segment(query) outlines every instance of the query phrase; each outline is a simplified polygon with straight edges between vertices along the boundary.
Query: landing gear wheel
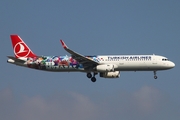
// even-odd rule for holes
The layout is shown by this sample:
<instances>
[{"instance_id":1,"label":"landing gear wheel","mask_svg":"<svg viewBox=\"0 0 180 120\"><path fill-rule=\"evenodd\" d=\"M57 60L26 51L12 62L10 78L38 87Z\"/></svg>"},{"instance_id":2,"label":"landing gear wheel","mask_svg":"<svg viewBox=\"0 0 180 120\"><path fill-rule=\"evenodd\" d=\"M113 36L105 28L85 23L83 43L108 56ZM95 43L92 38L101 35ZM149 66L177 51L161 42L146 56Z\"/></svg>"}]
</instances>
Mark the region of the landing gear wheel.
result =
<instances>
[{"instance_id":1,"label":"landing gear wheel","mask_svg":"<svg viewBox=\"0 0 180 120\"><path fill-rule=\"evenodd\" d=\"M91 80L92 82L96 82L96 78L94 77L92 77Z\"/></svg>"},{"instance_id":2,"label":"landing gear wheel","mask_svg":"<svg viewBox=\"0 0 180 120\"><path fill-rule=\"evenodd\" d=\"M87 77L90 78L92 78L92 74L91 73L87 73Z\"/></svg>"},{"instance_id":3,"label":"landing gear wheel","mask_svg":"<svg viewBox=\"0 0 180 120\"><path fill-rule=\"evenodd\" d=\"M156 74L156 71L154 71L154 79L157 79L158 78Z\"/></svg>"},{"instance_id":4,"label":"landing gear wheel","mask_svg":"<svg viewBox=\"0 0 180 120\"><path fill-rule=\"evenodd\" d=\"M157 76L154 76L154 79L157 79Z\"/></svg>"}]
</instances>

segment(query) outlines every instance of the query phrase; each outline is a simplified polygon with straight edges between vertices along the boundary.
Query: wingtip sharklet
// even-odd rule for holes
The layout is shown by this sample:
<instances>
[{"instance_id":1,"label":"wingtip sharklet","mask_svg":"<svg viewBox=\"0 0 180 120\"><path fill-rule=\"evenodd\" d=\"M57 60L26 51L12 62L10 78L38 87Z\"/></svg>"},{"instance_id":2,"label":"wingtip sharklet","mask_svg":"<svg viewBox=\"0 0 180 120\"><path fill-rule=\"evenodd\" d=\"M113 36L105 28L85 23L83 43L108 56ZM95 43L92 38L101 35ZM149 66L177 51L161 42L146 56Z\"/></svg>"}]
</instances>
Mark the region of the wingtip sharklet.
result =
<instances>
[{"instance_id":1,"label":"wingtip sharklet","mask_svg":"<svg viewBox=\"0 0 180 120\"><path fill-rule=\"evenodd\" d=\"M68 48L66 44L65 44L63 40L60 40L61 43L64 49Z\"/></svg>"}]
</instances>

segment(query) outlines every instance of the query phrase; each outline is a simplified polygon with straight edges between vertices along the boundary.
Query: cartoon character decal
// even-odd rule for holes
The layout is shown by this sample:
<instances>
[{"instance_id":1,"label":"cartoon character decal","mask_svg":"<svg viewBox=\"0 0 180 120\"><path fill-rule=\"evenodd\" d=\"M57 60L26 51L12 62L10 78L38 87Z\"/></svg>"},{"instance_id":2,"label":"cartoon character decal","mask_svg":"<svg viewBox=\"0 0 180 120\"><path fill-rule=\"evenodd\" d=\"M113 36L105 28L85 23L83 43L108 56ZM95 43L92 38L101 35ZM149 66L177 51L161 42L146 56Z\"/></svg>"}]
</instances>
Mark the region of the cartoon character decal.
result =
<instances>
[{"instance_id":1,"label":"cartoon character decal","mask_svg":"<svg viewBox=\"0 0 180 120\"><path fill-rule=\"evenodd\" d=\"M54 66L58 66L58 65L60 62L60 58L58 56L54 56L52 59L53 63L54 61Z\"/></svg>"},{"instance_id":2,"label":"cartoon character decal","mask_svg":"<svg viewBox=\"0 0 180 120\"><path fill-rule=\"evenodd\" d=\"M66 67L64 66L69 66L69 58L66 54L66 56L60 56L60 60L62 61L59 62L59 66L61 66Z\"/></svg>"},{"instance_id":3,"label":"cartoon character decal","mask_svg":"<svg viewBox=\"0 0 180 120\"><path fill-rule=\"evenodd\" d=\"M38 69L47 69L47 66L48 68L50 64L52 68L54 65L54 67L63 68L71 68L80 69L84 67L80 64L74 59L73 58L66 55L67 56L52 56L54 57L47 56L37 57L31 58L27 58L27 62L26 62L28 67Z\"/></svg>"}]
</instances>

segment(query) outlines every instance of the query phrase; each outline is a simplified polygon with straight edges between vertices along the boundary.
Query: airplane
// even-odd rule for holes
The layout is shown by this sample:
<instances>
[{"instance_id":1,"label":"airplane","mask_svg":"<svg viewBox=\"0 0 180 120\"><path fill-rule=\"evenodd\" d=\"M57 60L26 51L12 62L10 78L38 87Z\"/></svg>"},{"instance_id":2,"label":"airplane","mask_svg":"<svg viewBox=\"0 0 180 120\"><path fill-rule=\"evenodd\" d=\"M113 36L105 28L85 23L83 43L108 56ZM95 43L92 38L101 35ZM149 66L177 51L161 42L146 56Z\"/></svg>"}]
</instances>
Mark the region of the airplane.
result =
<instances>
[{"instance_id":1,"label":"airplane","mask_svg":"<svg viewBox=\"0 0 180 120\"><path fill-rule=\"evenodd\" d=\"M82 72L86 73L86 76L91 79L92 82L96 82L96 77L95 77L99 72L99 76L105 78L119 78L120 76L120 72L123 71L153 71L154 75L154 79L157 79L157 74L156 76L157 71L162 70L167 70L172 68L175 67L175 64L167 58L163 56L152 54L154 55L98 55L86 56L78 53L72 50L67 46L63 40L60 40L60 44L61 43L63 48L69 53L70 53L70 56L64 55L66 56L39 56L34 53L18 35L10 35L11 40L14 52L14 56L7 56L9 59L6 61L9 63L29 68L46 71L57 72Z\"/></svg>"}]
</instances>

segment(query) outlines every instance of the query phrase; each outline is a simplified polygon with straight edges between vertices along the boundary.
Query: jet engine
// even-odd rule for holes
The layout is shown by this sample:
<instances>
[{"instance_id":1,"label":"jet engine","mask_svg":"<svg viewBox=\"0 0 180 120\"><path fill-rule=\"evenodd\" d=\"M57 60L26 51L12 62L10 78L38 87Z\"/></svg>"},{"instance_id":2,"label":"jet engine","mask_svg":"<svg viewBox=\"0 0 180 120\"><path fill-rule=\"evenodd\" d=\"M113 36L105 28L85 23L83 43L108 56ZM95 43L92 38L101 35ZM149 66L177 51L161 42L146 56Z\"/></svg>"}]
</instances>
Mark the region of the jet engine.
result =
<instances>
[{"instance_id":1,"label":"jet engine","mask_svg":"<svg viewBox=\"0 0 180 120\"><path fill-rule=\"evenodd\" d=\"M100 72L100 77L109 78L119 78L120 76L120 71L115 71L113 72Z\"/></svg>"},{"instance_id":2,"label":"jet engine","mask_svg":"<svg viewBox=\"0 0 180 120\"><path fill-rule=\"evenodd\" d=\"M96 70L99 72L113 72L116 67L117 69L117 65L109 64L103 64L105 65L100 65L96 66Z\"/></svg>"}]
</instances>

